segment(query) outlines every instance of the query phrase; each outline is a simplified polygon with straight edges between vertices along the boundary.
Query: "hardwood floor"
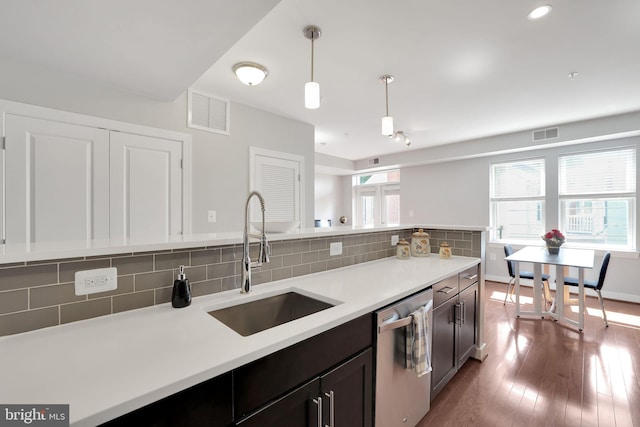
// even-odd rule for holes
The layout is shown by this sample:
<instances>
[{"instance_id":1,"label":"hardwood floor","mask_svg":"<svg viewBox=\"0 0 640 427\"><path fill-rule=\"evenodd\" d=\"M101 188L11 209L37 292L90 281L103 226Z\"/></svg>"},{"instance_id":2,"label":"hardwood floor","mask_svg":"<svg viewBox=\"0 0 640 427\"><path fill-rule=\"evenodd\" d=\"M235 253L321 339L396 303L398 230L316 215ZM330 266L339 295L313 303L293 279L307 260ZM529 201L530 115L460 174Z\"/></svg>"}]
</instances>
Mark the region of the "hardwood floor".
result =
<instances>
[{"instance_id":1,"label":"hardwood floor","mask_svg":"<svg viewBox=\"0 0 640 427\"><path fill-rule=\"evenodd\" d=\"M623 427L640 426L640 305L609 300L604 300L610 326L605 328L597 298L586 298L585 331L581 334L570 327L548 320L516 318L514 303L503 304L507 284L486 281L485 330L488 356L484 362L470 359L431 404L431 410L417 426L614 426ZM524 288L523 294L531 296L531 288ZM587 290L586 295L594 295Z\"/></svg>"}]
</instances>

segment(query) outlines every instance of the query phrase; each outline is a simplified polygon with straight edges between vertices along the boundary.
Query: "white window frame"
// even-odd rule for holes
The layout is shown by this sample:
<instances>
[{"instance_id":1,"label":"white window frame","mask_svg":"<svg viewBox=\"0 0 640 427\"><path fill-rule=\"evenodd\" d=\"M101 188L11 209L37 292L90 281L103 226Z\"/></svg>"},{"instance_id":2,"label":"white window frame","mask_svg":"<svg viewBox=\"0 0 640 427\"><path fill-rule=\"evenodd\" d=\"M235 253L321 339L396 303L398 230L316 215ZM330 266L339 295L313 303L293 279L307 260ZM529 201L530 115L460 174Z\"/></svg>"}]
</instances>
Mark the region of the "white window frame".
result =
<instances>
[{"instance_id":1,"label":"white window frame","mask_svg":"<svg viewBox=\"0 0 640 427\"><path fill-rule=\"evenodd\" d=\"M490 241L495 242L504 243L525 244L538 243L541 241L538 236L530 238L522 238L518 239L501 237L500 234L499 224L496 223L500 204L512 202L536 202L541 203L540 216L541 225L540 235L544 234L544 230L546 225L546 175L545 171L546 165L546 159L543 157L533 157L535 158L518 159L506 161L494 162L490 164L490 200L489 204L490 208ZM508 197L495 195L495 190L494 167L498 165L525 163L535 162L536 161L542 161L541 192L540 194L530 196L526 195L519 196L517 195Z\"/></svg>"},{"instance_id":2,"label":"white window frame","mask_svg":"<svg viewBox=\"0 0 640 427\"><path fill-rule=\"evenodd\" d=\"M388 225L388 221L386 217L387 208L385 195L390 194L400 194L400 181L371 184L354 184L354 225L364 227L379 227ZM374 223L365 225L363 221L364 210L362 197L366 195L374 196ZM359 177L366 174L353 175L356 181ZM379 173L393 172L393 170L388 171L376 172L371 174Z\"/></svg>"},{"instance_id":3,"label":"white window frame","mask_svg":"<svg viewBox=\"0 0 640 427\"><path fill-rule=\"evenodd\" d=\"M607 149L584 151L560 154L558 164L558 216L559 228L564 231L567 236L567 244L573 246L609 250L633 250L636 246L636 194L637 190L635 185L636 179L636 163L637 155L635 147L629 146L622 146ZM631 175L628 182L632 184L630 191L624 192L575 192L563 194L561 190L563 188L561 180L563 175L561 171L562 165L561 158L574 157L584 155L610 153L624 150L631 150L633 158L633 169L627 172ZM609 200L625 200L628 202L627 211L627 244L621 244L605 243L601 244L593 242L580 242L577 238L572 239L570 227L566 210L566 202L577 201L581 201L596 202Z\"/></svg>"},{"instance_id":4,"label":"white window frame","mask_svg":"<svg viewBox=\"0 0 640 427\"><path fill-rule=\"evenodd\" d=\"M260 188L260 177L256 171L257 157L271 158L275 162L284 161L297 162L299 174L298 179L299 195L298 206L295 207L296 211L296 221L300 221L301 227L304 228L305 214L305 160L304 156L256 147L250 146L250 170L249 191L253 191ZM258 221L259 211L257 201L253 201L251 212L252 221Z\"/></svg>"}]
</instances>

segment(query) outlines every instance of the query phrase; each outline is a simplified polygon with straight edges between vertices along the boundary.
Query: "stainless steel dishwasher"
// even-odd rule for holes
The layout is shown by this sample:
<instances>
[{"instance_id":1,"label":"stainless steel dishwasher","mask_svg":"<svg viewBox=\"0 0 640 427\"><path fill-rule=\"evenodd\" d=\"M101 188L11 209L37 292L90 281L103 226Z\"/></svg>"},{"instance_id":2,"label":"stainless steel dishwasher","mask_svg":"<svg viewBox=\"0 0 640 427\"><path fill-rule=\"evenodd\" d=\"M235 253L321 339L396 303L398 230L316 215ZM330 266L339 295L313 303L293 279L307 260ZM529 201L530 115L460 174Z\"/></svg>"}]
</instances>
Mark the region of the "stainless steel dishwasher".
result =
<instances>
[{"instance_id":1,"label":"stainless steel dishwasher","mask_svg":"<svg viewBox=\"0 0 640 427\"><path fill-rule=\"evenodd\" d=\"M407 369L405 349L407 329L412 320L410 314L422 306L428 307L427 342L431 350L432 333L431 329L432 317L433 291L429 288L376 312L377 332L375 395L375 427L415 426L430 409L431 374L427 373L419 378L413 369Z\"/></svg>"}]
</instances>

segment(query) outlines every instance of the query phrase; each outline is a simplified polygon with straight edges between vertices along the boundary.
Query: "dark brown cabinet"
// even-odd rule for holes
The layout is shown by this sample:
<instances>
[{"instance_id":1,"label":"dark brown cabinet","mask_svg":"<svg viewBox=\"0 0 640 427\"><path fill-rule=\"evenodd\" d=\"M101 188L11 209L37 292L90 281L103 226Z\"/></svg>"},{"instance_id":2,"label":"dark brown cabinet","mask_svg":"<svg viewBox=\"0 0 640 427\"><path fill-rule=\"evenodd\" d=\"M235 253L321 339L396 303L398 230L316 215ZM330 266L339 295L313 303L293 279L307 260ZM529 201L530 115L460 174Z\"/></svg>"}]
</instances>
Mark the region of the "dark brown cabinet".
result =
<instances>
[{"instance_id":1,"label":"dark brown cabinet","mask_svg":"<svg viewBox=\"0 0 640 427\"><path fill-rule=\"evenodd\" d=\"M360 427L371 426L373 417L372 406L373 401L372 380L372 350L368 349L337 367L295 389L284 396L271 402L236 424L242 427L256 427L281 426L294 427L341 426Z\"/></svg>"},{"instance_id":2,"label":"dark brown cabinet","mask_svg":"<svg viewBox=\"0 0 640 427\"><path fill-rule=\"evenodd\" d=\"M434 285L434 300L432 350L431 399L433 400L471 355L477 343L477 326L478 278L479 266L475 266L470 269L442 281Z\"/></svg>"},{"instance_id":3,"label":"dark brown cabinet","mask_svg":"<svg viewBox=\"0 0 640 427\"><path fill-rule=\"evenodd\" d=\"M320 377L320 395L323 399L323 425L336 426L364 427L373 425L373 377L372 373L373 365L373 351L369 349Z\"/></svg>"},{"instance_id":4,"label":"dark brown cabinet","mask_svg":"<svg viewBox=\"0 0 640 427\"><path fill-rule=\"evenodd\" d=\"M367 314L313 337L248 364L233 371L234 405L235 420L238 426L301 426L310 427L330 425L333 416L334 426L371 426L373 417L373 358L372 354L373 334L373 314Z\"/></svg>"},{"instance_id":5,"label":"dark brown cabinet","mask_svg":"<svg viewBox=\"0 0 640 427\"><path fill-rule=\"evenodd\" d=\"M159 427L194 426L226 427L232 425L233 420L232 405L232 376L230 372L172 395L108 422L104 426L114 427L119 426L140 426Z\"/></svg>"}]
</instances>

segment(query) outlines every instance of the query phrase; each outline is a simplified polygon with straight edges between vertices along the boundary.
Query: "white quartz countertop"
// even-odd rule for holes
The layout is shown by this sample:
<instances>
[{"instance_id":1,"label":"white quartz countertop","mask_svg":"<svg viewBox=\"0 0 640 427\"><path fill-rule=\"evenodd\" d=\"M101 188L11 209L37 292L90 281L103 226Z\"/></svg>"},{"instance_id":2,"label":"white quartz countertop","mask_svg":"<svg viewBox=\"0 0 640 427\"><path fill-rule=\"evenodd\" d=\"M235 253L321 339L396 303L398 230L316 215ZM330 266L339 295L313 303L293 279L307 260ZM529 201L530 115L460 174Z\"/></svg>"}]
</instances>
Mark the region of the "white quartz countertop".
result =
<instances>
[{"instance_id":1,"label":"white quartz countertop","mask_svg":"<svg viewBox=\"0 0 640 427\"><path fill-rule=\"evenodd\" d=\"M250 294L241 294L236 290L194 298L190 307L177 309L165 304L0 338L0 401L4 404L70 404L70 424L78 426L96 425L226 372L380 308L480 262L477 258L455 257L445 260L433 256L406 260L391 258L255 286ZM338 304L328 309L247 337L241 336L206 313L211 310L292 290Z\"/></svg>"},{"instance_id":2,"label":"white quartz countertop","mask_svg":"<svg viewBox=\"0 0 640 427\"><path fill-rule=\"evenodd\" d=\"M171 236L158 240L99 239L84 241L45 242L24 244L0 244L0 264L19 262L69 258L83 256L97 256L114 254L188 248L206 246L218 246L236 244L242 244L243 232L222 232L220 233L199 233ZM439 225L408 224L396 226L376 227L339 226L316 228L305 228L297 229L287 233L267 233L268 238L273 241L340 236L352 234L360 234L364 232L379 232L419 228L444 230L487 231L487 226Z\"/></svg>"}]
</instances>

